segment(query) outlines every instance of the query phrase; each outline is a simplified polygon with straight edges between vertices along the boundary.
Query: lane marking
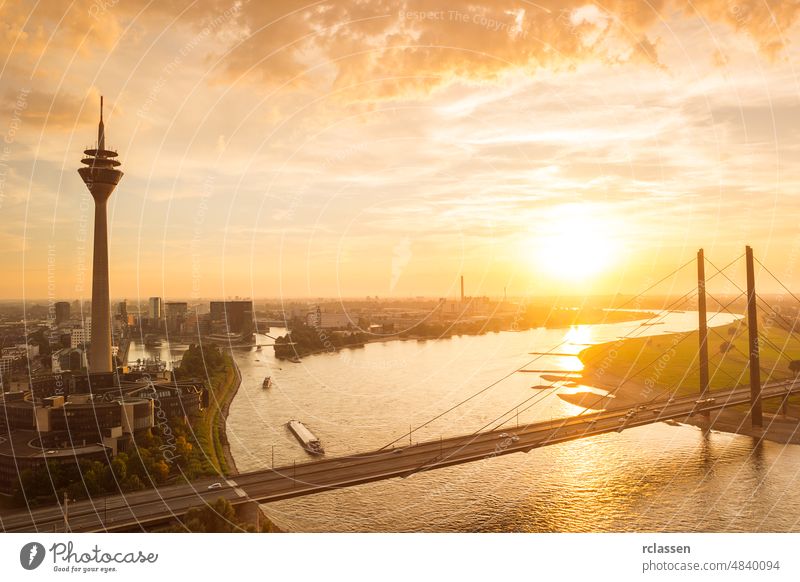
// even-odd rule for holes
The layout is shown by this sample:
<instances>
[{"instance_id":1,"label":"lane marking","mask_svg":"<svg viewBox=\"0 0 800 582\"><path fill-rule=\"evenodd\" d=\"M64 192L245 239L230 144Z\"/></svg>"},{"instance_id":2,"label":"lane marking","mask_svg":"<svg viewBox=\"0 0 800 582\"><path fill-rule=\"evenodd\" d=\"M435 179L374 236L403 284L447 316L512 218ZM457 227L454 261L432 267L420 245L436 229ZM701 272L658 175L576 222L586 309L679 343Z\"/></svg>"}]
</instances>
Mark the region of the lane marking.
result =
<instances>
[{"instance_id":1,"label":"lane marking","mask_svg":"<svg viewBox=\"0 0 800 582\"><path fill-rule=\"evenodd\" d=\"M238 497L242 498L243 497L248 497L244 490L241 489L236 482L230 479L226 479L226 484L234 490Z\"/></svg>"}]
</instances>

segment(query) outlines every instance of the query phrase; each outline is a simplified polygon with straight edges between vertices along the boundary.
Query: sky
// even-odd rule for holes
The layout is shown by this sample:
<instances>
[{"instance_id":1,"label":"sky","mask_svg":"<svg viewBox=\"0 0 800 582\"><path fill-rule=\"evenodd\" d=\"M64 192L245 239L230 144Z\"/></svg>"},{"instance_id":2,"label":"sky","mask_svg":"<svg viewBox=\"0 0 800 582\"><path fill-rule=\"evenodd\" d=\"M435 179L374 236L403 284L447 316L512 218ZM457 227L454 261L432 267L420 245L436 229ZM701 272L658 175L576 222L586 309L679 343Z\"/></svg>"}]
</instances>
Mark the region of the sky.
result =
<instances>
[{"instance_id":1,"label":"sky","mask_svg":"<svg viewBox=\"0 0 800 582\"><path fill-rule=\"evenodd\" d=\"M106 144L118 150L124 175L109 204L112 297L142 298L279 297L456 297L462 273L470 296L636 293L691 259L701 246L716 266L727 264L752 245L758 258L791 287L800 288L800 148L800 85L797 74L800 2L753 0L474 1L398 0L295 2L93 0L89 2L1 2L0 17L0 299L90 298L93 203L77 173L83 149L96 141L100 94L105 96ZM693 269L686 269L658 292L683 291L692 285ZM760 290L776 291L775 283L762 276ZM744 286L743 269L736 266L731 275Z\"/></svg>"}]
</instances>

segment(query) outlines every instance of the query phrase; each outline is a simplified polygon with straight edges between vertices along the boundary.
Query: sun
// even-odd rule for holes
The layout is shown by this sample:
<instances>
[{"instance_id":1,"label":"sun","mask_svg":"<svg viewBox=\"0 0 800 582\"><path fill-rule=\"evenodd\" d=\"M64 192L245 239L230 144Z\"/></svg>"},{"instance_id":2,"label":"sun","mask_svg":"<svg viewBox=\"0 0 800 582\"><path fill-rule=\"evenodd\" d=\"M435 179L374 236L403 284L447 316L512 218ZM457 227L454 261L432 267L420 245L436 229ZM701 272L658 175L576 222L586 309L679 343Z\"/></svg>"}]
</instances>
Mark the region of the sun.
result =
<instances>
[{"instance_id":1,"label":"sun","mask_svg":"<svg viewBox=\"0 0 800 582\"><path fill-rule=\"evenodd\" d=\"M607 270L613 263L618 251L613 221L601 214L596 207L589 207L581 205L564 205L552 210L538 225L532 236L534 267L553 278L568 281L584 281L597 276Z\"/></svg>"}]
</instances>

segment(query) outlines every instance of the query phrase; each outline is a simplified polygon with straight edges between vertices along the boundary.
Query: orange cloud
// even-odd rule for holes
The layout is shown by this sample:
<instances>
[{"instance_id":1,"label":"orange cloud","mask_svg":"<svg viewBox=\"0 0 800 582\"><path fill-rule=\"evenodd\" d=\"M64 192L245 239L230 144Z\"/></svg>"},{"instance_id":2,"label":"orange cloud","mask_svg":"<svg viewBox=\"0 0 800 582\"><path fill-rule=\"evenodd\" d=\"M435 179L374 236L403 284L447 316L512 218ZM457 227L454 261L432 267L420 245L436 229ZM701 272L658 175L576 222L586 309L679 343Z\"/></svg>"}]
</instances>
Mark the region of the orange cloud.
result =
<instances>
[{"instance_id":1,"label":"orange cloud","mask_svg":"<svg viewBox=\"0 0 800 582\"><path fill-rule=\"evenodd\" d=\"M372 100L425 92L456 79L475 81L491 80L509 69L533 70L539 67L562 67L593 58L617 63L621 58L648 62L661 67L656 45L647 36L646 31L678 14L723 23L752 36L766 54L773 56L786 44L785 33L796 22L800 4L787 2L754 0L702 0L696 3L685 0L642 2L638 0L608 0L599 9L581 0L543 0L536 2L513 0L488 0L466 3L434 3L429 0L388 0L364 2L322 1L299 7L295 1L243 2L235 21L249 34L226 55L222 67L228 77L250 76L273 85L287 83L299 85L328 77L331 91L345 91L348 98ZM207 18L226 5L218 1L196 7Z\"/></svg>"},{"instance_id":2,"label":"orange cloud","mask_svg":"<svg viewBox=\"0 0 800 582\"><path fill-rule=\"evenodd\" d=\"M25 124L40 128L45 127L50 130L72 130L78 125L97 122L97 104L99 100L99 95L96 89L91 89L85 97L78 97L69 93L63 92L56 94L40 92L28 89L22 89L18 91L7 91L0 102L0 110L11 116L17 111L24 116Z\"/></svg>"},{"instance_id":3,"label":"orange cloud","mask_svg":"<svg viewBox=\"0 0 800 582\"><path fill-rule=\"evenodd\" d=\"M43 68L60 55L78 52L82 56L112 50L128 23L155 33L175 19L193 33L212 63L221 56L219 80L246 78L274 87L285 84L342 92L342 99L373 100L424 93L457 79L478 82L494 79L508 70L568 67L588 59L610 62L632 59L662 66L656 46L647 34L653 27L676 18L702 18L711 23L721 23L752 37L766 55L774 58L787 43L787 30L797 22L800 3L777 0L607 0L595 6L583 0L479 0L463 3L422 0L322 0L299 3L295 0L186 0L171 2L84 0L64 5L53 2L29 3L20 0L4 3L0 8L0 56L20 67L21 62Z\"/></svg>"},{"instance_id":4,"label":"orange cloud","mask_svg":"<svg viewBox=\"0 0 800 582\"><path fill-rule=\"evenodd\" d=\"M5 61L23 61L32 65L44 58L61 56L62 51L78 51L84 56L96 51L109 50L118 39L121 29L119 22L120 14L115 14L114 10L117 0L95 0L69 3L47 2L30 3L23 0L11 0L0 4L0 56Z\"/></svg>"}]
</instances>

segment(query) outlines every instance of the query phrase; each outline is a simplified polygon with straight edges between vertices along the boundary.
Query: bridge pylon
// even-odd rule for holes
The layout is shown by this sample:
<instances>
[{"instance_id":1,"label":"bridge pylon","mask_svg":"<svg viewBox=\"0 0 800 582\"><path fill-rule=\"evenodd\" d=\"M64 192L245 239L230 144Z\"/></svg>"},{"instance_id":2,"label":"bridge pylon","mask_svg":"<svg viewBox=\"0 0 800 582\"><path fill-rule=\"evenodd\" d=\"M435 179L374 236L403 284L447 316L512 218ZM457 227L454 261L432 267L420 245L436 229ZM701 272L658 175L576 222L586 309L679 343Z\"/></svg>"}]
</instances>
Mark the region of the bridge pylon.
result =
<instances>
[{"instance_id":1,"label":"bridge pylon","mask_svg":"<svg viewBox=\"0 0 800 582\"><path fill-rule=\"evenodd\" d=\"M747 315L748 321L750 384L751 396L750 402L751 406L751 423L753 427L762 427L763 423L762 414L761 393L760 362L757 312L753 250L750 246L746 246L747 296Z\"/></svg>"},{"instance_id":2,"label":"bridge pylon","mask_svg":"<svg viewBox=\"0 0 800 582\"><path fill-rule=\"evenodd\" d=\"M705 268L704 249L698 249L697 258L698 295L699 331L699 356L700 392L701 398L705 398L709 388L709 364L708 339L706 289Z\"/></svg>"}]
</instances>

